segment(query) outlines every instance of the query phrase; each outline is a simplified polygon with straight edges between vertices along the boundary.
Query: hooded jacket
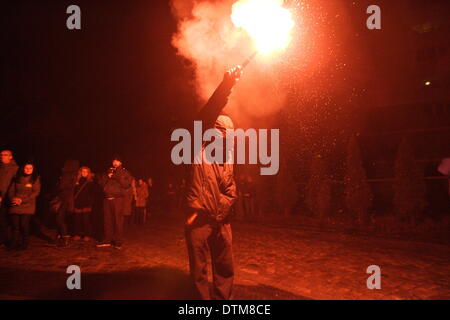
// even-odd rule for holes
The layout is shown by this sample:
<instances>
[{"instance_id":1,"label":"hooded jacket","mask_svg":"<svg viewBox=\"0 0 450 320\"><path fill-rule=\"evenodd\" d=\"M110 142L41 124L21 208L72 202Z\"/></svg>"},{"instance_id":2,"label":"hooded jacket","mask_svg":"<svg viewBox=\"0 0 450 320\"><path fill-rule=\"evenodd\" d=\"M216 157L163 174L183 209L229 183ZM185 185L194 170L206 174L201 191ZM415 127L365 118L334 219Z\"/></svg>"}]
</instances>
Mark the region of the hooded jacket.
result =
<instances>
[{"instance_id":1,"label":"hooded jacket","mask_svg":"<svg viewBox=\"0 0 450 320\"><path fill-rule=\"evenodd\" d=\"M3 198L2 199L6 197L12 180L16 174L18 170L18 166L15 160L11 160L8 164L0 163L0 198Z\"/></svg>"},{"instance_id":2,"label":"hooded jacket","mask_svg":"<svg viewBox=\"0 0 450 320\"><path fill-rule=\"evenodd\" d=\"M202 148L201 153L195 157L202 157L202 162L190 165L189 175L187 180L188 184L186 195L186 204L190 212L195 212L200 215L200 218L208 217L216 222L223 223L228 222L232 207L237 198L236 187L233 171L233 164L229 163L220 164L216 163L210 163L205 159L204 148ZM226 104L233 84L224 79L205 106L200 112L199 117L203 122L205 130L214 126L223 137L227 129L233 129L233 124L230 118L224 115L219 115L222 109Z\"/></svg>"}]
</instances>

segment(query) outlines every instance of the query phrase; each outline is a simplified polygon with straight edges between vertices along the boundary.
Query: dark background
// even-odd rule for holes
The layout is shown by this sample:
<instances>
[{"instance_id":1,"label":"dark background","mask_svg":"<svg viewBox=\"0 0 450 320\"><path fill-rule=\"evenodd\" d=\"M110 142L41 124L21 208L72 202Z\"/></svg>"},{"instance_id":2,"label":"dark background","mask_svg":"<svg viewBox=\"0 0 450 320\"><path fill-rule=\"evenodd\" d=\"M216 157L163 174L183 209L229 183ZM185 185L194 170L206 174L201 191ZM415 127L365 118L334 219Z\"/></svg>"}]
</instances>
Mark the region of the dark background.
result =
<instances>
[{"instance_id":1,"label":"dark background","mask_svg":"<svg viewBox=\"0 0 450 320\"><path fill-rule=\"evenodd\" d=\"M14 1L2 7L2 70L1 103L2 107L1 126L1 146L13 150L18 160L34 159L38 164L38 168L46 175L55 175L65 159L72 156L97 170L103 170L109 165L111 154L118 153L124 157L126 165L139 175L158 175L160 165L164 165L170 154L165 152L174 115L181 116L195 108L193 90L188 89L191 76L171 46L170 39L176 28L166 1L77 1L82 13L82 30L71 31L66 28L66 8L73 2L63 1Z\"/></svg>"}]
</instances>

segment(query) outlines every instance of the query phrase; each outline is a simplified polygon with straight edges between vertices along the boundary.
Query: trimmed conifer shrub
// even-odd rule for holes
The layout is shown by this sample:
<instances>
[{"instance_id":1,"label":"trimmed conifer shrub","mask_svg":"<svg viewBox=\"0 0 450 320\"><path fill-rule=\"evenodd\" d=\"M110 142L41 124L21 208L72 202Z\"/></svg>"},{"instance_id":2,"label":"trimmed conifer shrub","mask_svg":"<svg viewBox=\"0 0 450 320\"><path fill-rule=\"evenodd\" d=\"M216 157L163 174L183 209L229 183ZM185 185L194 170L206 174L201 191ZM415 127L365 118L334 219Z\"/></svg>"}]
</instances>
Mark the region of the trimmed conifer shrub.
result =
<instances>
[{"instance_id":1,"label":"trimmed conifer shrub","mask_svg":"<svg viewBox=\"0 0 450 320\"><path fill-rule=\"evenodd\" d=\"M321 155L315 155L312 160L310 170L310 177L307 184L305 201L308 208L315 217L322 219L329 215L331 206L331 180L328 171L327 164Z\"/></svg>"},{"instance_id":2,"label":"trimmed conifer shrub","mask_svg":"<svg viewBox=\"0 0 450 320\"><path fill-rule=\"evenodd\" d=\"M364 224L371 220L369 211L372 203L372 195L369 184L366 180L367 178L365 170L362 162L360 150L357 141L356 137L352 137L349 141L347 149L344 182L344 202L348 211L355 220L360 224Z\"/></svg>"},{"instance_id":3,"label":"trimmed conifer shrub","mask_svg":"<svg viewBox=\"0 0 450 320\"><path fill-rule=\"evenodd\" d=\"M426 204L425 197L425 184L423 171L418 165L415 159L412 145L409 139L405 138L401 141L395 164L395 179L393 187L394 191L394 198L393 202L396 215L399 219L414 225L418 219L422 214Z\"/></svg>"}]
</instances>

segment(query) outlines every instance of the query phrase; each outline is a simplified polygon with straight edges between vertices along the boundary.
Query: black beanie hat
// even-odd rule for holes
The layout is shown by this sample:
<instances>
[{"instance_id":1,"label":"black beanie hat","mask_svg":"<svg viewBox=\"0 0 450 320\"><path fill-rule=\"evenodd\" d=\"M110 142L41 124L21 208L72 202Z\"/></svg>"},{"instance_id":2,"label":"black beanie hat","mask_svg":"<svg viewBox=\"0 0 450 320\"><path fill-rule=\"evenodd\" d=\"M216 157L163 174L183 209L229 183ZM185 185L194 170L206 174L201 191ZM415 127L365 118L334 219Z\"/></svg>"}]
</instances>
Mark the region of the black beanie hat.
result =
<instances>
[{"instance_id":1,"label":"black beanie hat","mask_svg":"<svg viewBox=\"0 0 450 320\"><path fill-rule=\"evenodd\" d=\"M123 159L120 155L116 154L114 156L113 154L112 160L114 160L112 161L117 160L123 163Z\"/></svg>"}]
</instances>

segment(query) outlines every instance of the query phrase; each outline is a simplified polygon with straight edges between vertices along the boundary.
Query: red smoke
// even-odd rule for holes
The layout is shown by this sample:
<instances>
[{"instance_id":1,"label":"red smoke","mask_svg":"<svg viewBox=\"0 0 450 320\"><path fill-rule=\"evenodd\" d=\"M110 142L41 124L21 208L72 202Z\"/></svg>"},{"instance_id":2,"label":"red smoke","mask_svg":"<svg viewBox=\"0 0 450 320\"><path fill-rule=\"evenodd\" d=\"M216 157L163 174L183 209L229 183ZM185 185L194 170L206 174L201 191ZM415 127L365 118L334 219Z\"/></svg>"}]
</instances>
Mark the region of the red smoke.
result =
<instances>
[{"instance_id":1,"label":"red smoke","mask_svg":"<svg viewBox=\"0 0 450 320\"><path fill-rule=\"evenodd\" d=\"M229 68L244 61L254 50L251 40L245 32L235 27L230 18L232 4L237 0L229 0L215 1L171 0L172 11L178 23L178 29L172 40L173 46L177 48L178 54L191 61L195 68L195 85L198 96L204 101L209 97L220 82L225 71ZM226 111L241 119L246 115L261 117L268 115L278 110L282 105L286 96L286 90L282 88L277 65L283 61L283 52L266 58L257 56L245 70L241 80L235 87Z\"/></svg>"}]
</instances>

